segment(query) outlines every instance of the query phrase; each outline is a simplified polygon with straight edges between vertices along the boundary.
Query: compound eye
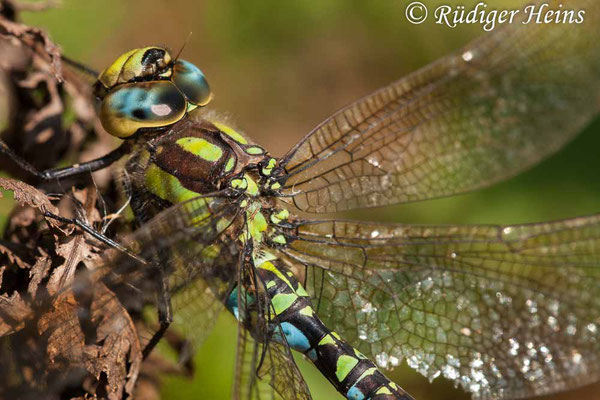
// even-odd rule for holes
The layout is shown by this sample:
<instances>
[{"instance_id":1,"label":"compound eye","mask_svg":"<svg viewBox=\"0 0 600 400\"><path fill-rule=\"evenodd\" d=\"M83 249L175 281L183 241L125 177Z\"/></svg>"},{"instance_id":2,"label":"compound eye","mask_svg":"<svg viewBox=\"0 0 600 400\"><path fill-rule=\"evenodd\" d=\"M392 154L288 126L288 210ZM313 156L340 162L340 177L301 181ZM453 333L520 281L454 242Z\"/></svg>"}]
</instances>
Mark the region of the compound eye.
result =
<instances>
[{"instance_id":1,"label":"compound eye","mask_svg":"<svg viewBox=\"0 0 600 400\"><path fill-rule=\"evenodd\" d=\"M193 64L183 60L177 60L173 66L173 75L172 79L177 88L183 92L188 101L193 105L198 106L204 106L210 102L212 95L209 85L202 71Z\"/></svg>"},{"instance_id":2,"label":"compound eye","mask_svg":"<svg viewBox=\"0 0 600 400\"><path fill-rule=\"evenodd\" d=\"M107 90L120 83L121 75L124 66L131 57L137 55L141 50L139 49L133 49L121 55L105 70L100 74L98 78L98 82L102 84Z\"/></svg>"},{"instance_id":3,"label":"compound eye","mask_svg":"<svg viewBox=\"0 0 600 400\"><path fill-rule=\"evenodd\" d=\"M105 130L112 135L121 138L130 137L142 128L156 128L170 125L180 120L185 116L187 109L187 103L184 97L174 84L168 81L153 81L149 82L130 83L121 85L106 95L101 104L99 114L101 122Z\"/></svg>"},{"instance_id":4,"label":"compound eye","mask_svg":"<svg viewBox=\"0 0 600 400\"><path fill-rule=\"evenodd\" d=\"M146 47L144 48L134 49L127 52L118 57L107 69L100 74L98 80L108 91L115 86L135 80L146 78L152 79L154 75L157 75L159 71L165 69L171 62L171 57L167 50L157 47Z\"/></svg>"}]
</instances>

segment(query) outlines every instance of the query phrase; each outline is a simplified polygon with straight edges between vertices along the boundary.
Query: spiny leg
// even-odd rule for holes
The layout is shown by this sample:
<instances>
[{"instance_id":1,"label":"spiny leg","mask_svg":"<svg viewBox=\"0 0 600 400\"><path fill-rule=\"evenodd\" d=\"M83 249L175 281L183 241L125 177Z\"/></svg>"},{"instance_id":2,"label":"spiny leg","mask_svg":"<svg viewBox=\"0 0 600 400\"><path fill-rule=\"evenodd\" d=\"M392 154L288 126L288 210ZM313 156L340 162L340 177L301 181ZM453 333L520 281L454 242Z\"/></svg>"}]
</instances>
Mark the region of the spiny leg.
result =
<instances>
[{"instance_id":1,"label":"spiny leg","mask_svg":"<svg viewBox=\"0 0 600 400\"><path fill-rule=\"evenodd\" d=\"M164 335L172 322L173 318L170 292L168 282L168 277L162 267L163 263L159 263L155 268L157 271L157 307L159 323L159 328L153 335L144 348L142 352L143 359L145 360Z\"/></svg>"},{"instance_id":2,"label":"spiny leg","mask_svg":"<svg viewBox=\"0 0 600 400\"><path fill-rule=\"evenodd\" d=\"M63 168L55 168L42 171L38 171L34 166L16 154L13 150L0 140L0 153L6 156L14 162L21 170L25 171L39 180L44 181L59 180L106 168L121 158L131 150L131 142L124 142L117 148L103 156L93 160Z\"/></svg>"},{"instance_id":3,"label":"spiny leg","mask_svg":"<svg viewBox=\"0 0 600 400\"><path fill-rule=\"evenodd\" d=\"M71 66L95 79L97 79L99 75L99 72L88 66L82 63L64 55L61 55L61 57L62 61Z\"/></svg>"},{"instance_id":4,"label":"spiny leg","mask_svg":"<svg viewBox=\"0 0 600 400\"><path fill-rule=\"evenodd\" d=\"M63 223L77 226L85 232L89 234L96 239L110 247L114 248L126 254L137 261L143 264L147 264L147 262L130 251L130 250L99 232L81 219L77 218L71 218L63 217L59 215L46 211L43 215L48 218L54 219Z\"/></svg>"}]
</instances>

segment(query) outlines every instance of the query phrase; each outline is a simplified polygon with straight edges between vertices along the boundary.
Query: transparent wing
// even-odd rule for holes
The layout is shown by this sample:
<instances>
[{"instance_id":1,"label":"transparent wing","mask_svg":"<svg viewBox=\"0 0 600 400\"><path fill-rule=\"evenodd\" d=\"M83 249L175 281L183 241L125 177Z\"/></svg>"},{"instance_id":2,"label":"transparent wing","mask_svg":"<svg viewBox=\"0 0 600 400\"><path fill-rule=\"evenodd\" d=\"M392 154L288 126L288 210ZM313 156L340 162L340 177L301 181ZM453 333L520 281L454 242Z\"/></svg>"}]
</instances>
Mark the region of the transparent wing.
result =
<instances>
[{"instance_id":1,"label":"transparent wing","mask_svg":"<svg viewBox=\"0 0 600 400\"><path fill-rule=\"evenodd\" d=\"M371 94L342 109L320 124L294 147L282 160L285 200L307 212L331 212L362 207L371 207L445 196L481 188L512 176L536 163L554 152L573 137L598 112L600 91L600 3L590 0L569 1L568 8L586 10L584 24L523 24L519 21L473 42L469 46ZM560 1L548 1L551 8L558 9Z\"/></svg>"},{"instance_id":2,"label":"transparent wing","mask_svg":"<svg viewBox=\"0 0 600 400\"><path fill-rule=\"evenodd\" d=\"M185 285L171 294L171 302L174 312L173 319L173 323L176 328L182 332L186 339L193 343L195 346L199 346L211 332L223 307L222 302L216 297L212 287L207 284L207 282L201 279L196 279L190 284ZM218 268L217 266L213 264L214 268Z\"/></svg>"},{"instance_id":3,"label":"transparent wing","mask_svg":"<svg viewBox=\"0 0 600 400\"><path fill-rule=\"evenodd\" d=\"M272 399L295 400L308 400L312 399L308 387L293 358L290 348L276 343L272 339L273 330L280 330L280 326L274 326L268 315L275 312L271 305L260 295L257 299L252 295L253 302L249 303L249 296L238 296L239 315L245 316L245 320L240 323L238 333L238 347L236 359L236 371L234 383L234 394L233 398L243 400L247 399L260 400ZM245 282L254 282L253 287L261 284L254 281L255 274L253 268L247 263L240 259L238 287L242 287ZM252 293L252 287L246 287L242 292Z\"/></svg>"},{"instance_id":4,"label":"transparent wing","mask_svg":"<svg viewBox=\"0 0 600 400\"><path fill-rule=\"evenodd\" d=\"M76 316L63 323L49 325L58 343L65 338L81 336L78 332L86 333L86 342L101 341L100 328L112 334L125 335L128 326L115 317L114 302L123 308L125 313L146 324L138 324L134 337L136 342L140 336L142 347L155 333L157 328L154 307L166 315L170 304L175 326L179 325L190 341L197 344L209 333L231 280L235 280L235 273L228 274L228 269L234 269L237 265L228 261L237 258L237 250L222 238L230 228L235 229L239 207L225 197L198 197L198 198L172 207L158 215L126 239L123 245L129 252L118 251L107 253L101 265L94 271L86 271L76 276L74 283L63 289L61 293L72 294L73 299L59 309ZM97 291L99 278L113 296L105 296L97 300L92 295ZM71 363L78 361L74 356L67 360ZM151 318L138 318L143 312Z\"/></svg>"},{"instance_id":5,"label":"transparent wing","mask_svg":"<svg viewBox=\"0 0 600 400\"><path fill-rule=\"evenodd\" d=\"M430 378L442 375L454 381L479 399L527 397L564 390L600 380L600 215L546 223L508 226L446 226L382 225L353 222L331 221L299 223L292 231L289 247L281 249L289 261L306 268L305 284L322 319L383 367L396 365L404 358L411 366Z\"/></svg>"},{"instance_id":6,"label":"transparent wing","mask_svg":"<svg viewBox=\"0 0 600 400\"><path fill-rule=\"evenodd\" d=\"M251 279L249 270L243 262L245 253L238 239L246 227L239 203L224 197L209 195L171 207L141 227L124 244L141 259L152 261L149 265L143 266L135 259L124 253L110 259L110 273L106 279L121 298L127 299L119 288L157 295L157 266L161 266L168 280L168 291L171 297L174 322L182 325L189 338L195 342L210 332L214 319L210 320L222 307L234 285L244 285ZM267 332L268 322L263 318L253 319L253 324L245 327L241 326L238 336L238 352L234 385L234 397L242 400L278 398L289 400L310 398L308 389L288 349L265 339L259 332ZM239 305L240 315L250 315L253 311L244 298ZM159 295L156 303L160 310L161 300Z\"/></svg>"},{"instance_id":7,"label":"transparent wing","mask_svg":"<svg viewBox=\"0 0 600 400\"><path fill-rule=\"evenodd\" d=\"M247 399L260 400L279 399L288 400L303 399L308 400L312 399L308 387L294 361L291 352L288 348L273 342L256 341L245 328L240 327L238 334L238 349L236 355L236 374L234 382L234 399Z\"/></svg>"},{"instance_id":8,"label":"transparent wing","mask_svg":"<svg viewBox=\"0 0 600 400\"><path fill-rule=\"evenodd\" d=\"M258 374L261 379L267 381L281 398L287 400L308 400L312 399L308 387L293 358L290 348L270 341L262 346L267 346L264 360Z\"/></svg>"},{"instance_id":9,"label":"transparent wing","mask_svg":"<svg viewBox=\"0 0 600 400\"><path fill-rule=\"evenodd\" d=\"M258 379L256 372L256 367L261 356L261 345L251 337L250 332L240 325L238 330L235 372L233 387L233 394L232 398L235 400L244 400L248 399L259 400L280 398L273 389L265 382Z\"/></svg>"},{"instance_id":10,"label":"transparent wing","mask_svg":"<svg viewBox=\"0 0 600 400\"><path fill-rule=\"evenodd\" d=\"M174 325L179 326L188 339L199 344L211 330L227 293L236 278L236 262L240 251L235 243L227 235L239 229L239 207L237 203L224 197L210 195L197 198L171 207L144 225L125 241L125 245L141 259L149 261L149 265L143 265L123 252L108 260L106 267L110 272L105 279L117 293L124 303L128 305L128 292L136 302L143 292L147 302L161 306L161 294L157 295L160 277L157 266L161 268L167 283L166 291L172 307Z\"/></svg>"}]
</instances>

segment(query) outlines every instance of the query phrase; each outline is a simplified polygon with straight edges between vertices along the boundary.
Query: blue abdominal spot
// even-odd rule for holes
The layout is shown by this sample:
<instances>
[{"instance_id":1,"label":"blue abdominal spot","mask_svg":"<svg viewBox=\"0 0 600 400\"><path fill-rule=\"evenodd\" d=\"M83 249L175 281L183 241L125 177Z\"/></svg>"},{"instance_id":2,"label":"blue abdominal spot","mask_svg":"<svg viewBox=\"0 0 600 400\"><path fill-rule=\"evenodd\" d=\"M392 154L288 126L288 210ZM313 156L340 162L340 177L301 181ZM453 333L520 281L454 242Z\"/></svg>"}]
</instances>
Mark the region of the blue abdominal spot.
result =
<instances>
[{"instance_id":1,"label":"blue abdominal spot","mask_svg":"<svg viewBox=\"0 0 600 400\"><path fill-rule=\"evenodd\" d=\"M237 320L240 320L239 316L238 299L238 289L236 288L234 289L233 289L228 298L225 305L228 310L232 313Z\"/></svg>"},{"instance_id":2,"label":"blue abdominal spot","mask_svg":"<svg viewBox=\"0 0 600 400\"><path fill-rule=\"evenodd\" d=\"M365 395L355 386L353 386L348 390L347 395L347 399L352 400L365 400Z\"/></svg>"},{"instance_id":3,"label":"blue abdominal spot","mask_svg":"<svg viewBox=\"0 0 600 400\"><path fill-rule=\"evenodd\" d=\"M292 324L287 322L280 323L281 330L285 336L285 338L290 347L295 350L301 352L306 352L310 348L310 344L307 337L304 335L305 334ZM281 338L277 330L274 336L274 340L281 342Z\"/></svg>"}]
</instances>

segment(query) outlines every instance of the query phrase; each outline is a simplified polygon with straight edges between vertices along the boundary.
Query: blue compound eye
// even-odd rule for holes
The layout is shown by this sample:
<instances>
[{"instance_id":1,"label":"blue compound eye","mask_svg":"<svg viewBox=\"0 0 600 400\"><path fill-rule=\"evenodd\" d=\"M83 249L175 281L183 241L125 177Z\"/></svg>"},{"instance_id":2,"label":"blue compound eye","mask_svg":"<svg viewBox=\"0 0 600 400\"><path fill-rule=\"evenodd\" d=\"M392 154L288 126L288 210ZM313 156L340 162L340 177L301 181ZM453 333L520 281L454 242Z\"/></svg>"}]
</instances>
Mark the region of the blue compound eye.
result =
<instances>
[{"instance_id":1,"label":"blue compound eye","mask_svg":"<svg viewBox=\"0 0 600 400\"><path fill-rule=\"evenodd\" d=\"M187 111L187 101L174 84L169 81L154 81L123 84L108 93L102 101L99 114L101 122L105 130L112 135L121 138L126 138L133 135L141 128L154 128L168 126L182 119Z\"/></svg>"},{"instance_id":2,"label":"blue compound eye","mask_svg":"<svg viewBox=\"0 0 600 400\"><path fill-rule=\"evenodd\" d=\"M209 103L212 97L211 91L208 83L202 71L193 64L183 60L179 60L174 63L172 81L185 96L189 103L195 106L203 106Z\"/></svg>"}]
</instances>

